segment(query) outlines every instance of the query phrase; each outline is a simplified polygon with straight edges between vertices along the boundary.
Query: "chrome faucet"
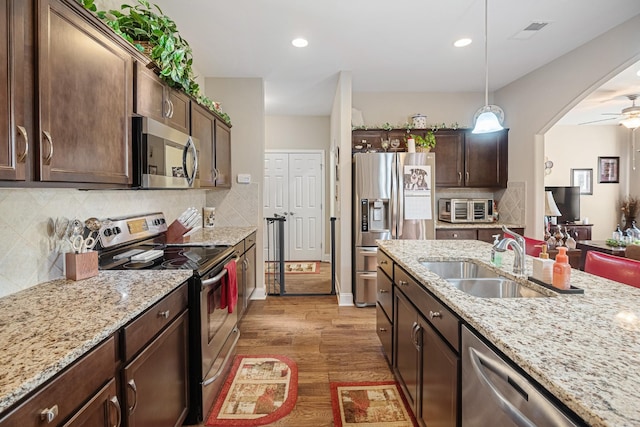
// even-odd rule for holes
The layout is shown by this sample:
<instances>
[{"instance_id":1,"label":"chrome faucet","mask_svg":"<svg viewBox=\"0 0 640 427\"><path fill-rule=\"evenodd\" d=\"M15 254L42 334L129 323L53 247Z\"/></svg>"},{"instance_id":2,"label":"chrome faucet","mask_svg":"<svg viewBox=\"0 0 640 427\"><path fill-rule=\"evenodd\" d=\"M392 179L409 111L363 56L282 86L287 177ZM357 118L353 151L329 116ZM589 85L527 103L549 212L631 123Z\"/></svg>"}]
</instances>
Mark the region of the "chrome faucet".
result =
<instances>
[{"instance_id":1,"label":"chrome faucet","mask_svg":"<svg viewBox=\"0 0 640 427\"><path fill-rule=\"evenodd\" d=\"M503 252L507 250L510 245L515 254L513 268L513 273L517 275L525 274L525 242L524 237L510 230L504 225L502 227L503 232L510 234L514 238L505 237L493 246L494 250L499 252Z\"/></svg>"}]
</instances>

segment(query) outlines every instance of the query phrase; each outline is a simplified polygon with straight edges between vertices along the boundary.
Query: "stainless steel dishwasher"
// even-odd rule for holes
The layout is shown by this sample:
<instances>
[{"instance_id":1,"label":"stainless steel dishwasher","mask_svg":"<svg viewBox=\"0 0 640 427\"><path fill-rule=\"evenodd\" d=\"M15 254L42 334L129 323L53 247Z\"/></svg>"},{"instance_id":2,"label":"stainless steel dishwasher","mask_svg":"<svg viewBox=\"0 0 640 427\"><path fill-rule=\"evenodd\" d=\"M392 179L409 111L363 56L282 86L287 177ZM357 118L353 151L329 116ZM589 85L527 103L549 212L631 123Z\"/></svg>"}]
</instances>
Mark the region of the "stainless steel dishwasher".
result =
<instances>
[{"instance_id":1,"label":"stainless steel dishwasher","mask_svg":"<svg viewBox=\"0 0 640 427\"><path fill-rule=\"evenodd\" d=\"M575 426L582 425L572 420L564 412L540 392L537 387L520 374L463 325L462 330L462 427L499 426L503 427L514 426L524 427L545 426Z\"/></svg>"}]
</instances>

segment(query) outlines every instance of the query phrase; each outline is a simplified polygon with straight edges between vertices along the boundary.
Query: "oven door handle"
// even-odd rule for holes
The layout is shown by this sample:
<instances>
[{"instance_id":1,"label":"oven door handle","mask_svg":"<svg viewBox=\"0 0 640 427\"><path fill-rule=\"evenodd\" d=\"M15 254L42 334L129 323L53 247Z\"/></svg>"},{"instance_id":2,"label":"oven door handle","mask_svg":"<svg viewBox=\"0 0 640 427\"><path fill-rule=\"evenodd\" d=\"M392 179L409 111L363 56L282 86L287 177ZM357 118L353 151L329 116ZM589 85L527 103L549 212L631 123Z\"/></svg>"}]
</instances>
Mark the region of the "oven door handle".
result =
<instances>
[{"instance_id":1,"label":"oven door handle","mask_svg":"<svg viewBox=\"0 0 640 427\"><path fill-rule=\"evenodd\" d=\"M201 290L203 290L217 283L227 274L227 270L223 269L222 271L213 277L208 279L202 280L201 285ZM237 263L238 258L239 257L235 257L233 258Z\"/></svg>"},{"instance_id":2,"label":"oven door handle","mask_svg":"<svg viewBox=\"0 0 640 427\"><path fill-rule=\"evenodd\" d=\"M202 386L208 386L219 378L223 372L226 365L229 359L235 352L230 350L225 357L218 370L214 375L209 378L202 380ZM237 333L233 344L231 348L235 347L240 337L240 333ZM233 332L239 332L236 327Z\"/></svg>"}]
</instances>

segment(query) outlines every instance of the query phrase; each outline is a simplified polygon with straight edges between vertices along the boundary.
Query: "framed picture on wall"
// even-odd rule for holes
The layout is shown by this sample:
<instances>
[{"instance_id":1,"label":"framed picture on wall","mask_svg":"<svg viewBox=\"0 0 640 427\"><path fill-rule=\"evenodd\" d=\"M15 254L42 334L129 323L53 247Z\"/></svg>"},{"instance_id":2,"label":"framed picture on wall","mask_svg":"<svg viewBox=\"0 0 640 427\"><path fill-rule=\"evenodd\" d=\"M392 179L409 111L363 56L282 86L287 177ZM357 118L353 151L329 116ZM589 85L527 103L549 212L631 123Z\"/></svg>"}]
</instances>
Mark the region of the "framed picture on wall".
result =
<instances>
[{"instance_id":1,"label":"framed picture on wall","mask_svg":"<svg viewBox=\"0 0 640 427\"><path fill-rule=\"evenodd\" d=\"M580 187L580 195L593 195L593 169L571 169L571 186L576 186Z\"/></svg>"},{"instance_id":2,"label":"framed picture on wall","mask_svg":"<svg viewBox=\"0 0 640 427\"><path fill-rule=\"evenodd\" d=\"M619 157L598 157L598 169L599 183L619 183Z\"/></svg>"}]
</instances>

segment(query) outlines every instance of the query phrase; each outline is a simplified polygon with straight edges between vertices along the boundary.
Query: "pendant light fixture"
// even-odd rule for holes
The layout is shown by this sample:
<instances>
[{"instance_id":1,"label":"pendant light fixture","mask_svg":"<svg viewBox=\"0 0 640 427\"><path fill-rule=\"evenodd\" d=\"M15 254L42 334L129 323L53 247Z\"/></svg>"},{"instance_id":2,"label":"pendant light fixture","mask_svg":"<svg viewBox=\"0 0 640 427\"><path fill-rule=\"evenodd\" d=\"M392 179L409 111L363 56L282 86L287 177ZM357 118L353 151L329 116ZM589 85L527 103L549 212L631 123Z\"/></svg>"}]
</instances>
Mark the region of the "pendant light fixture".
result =
<instances>
[{"instance_id":1,"label":"pendant light fixture","mask_svg":"<svg viewBox=\"0 0 640 427\"><path fill-rule=\"evenodd\" d=\"M471 133L477 134L495 132L503 129L502 122L504 118L504 112L498 105L489 105L488 98L489 71L488 62L488 0L485 0L485 85L485 105L476 112L474 118L475 122L475 126Z\"/></svg>"}]
</instances>

